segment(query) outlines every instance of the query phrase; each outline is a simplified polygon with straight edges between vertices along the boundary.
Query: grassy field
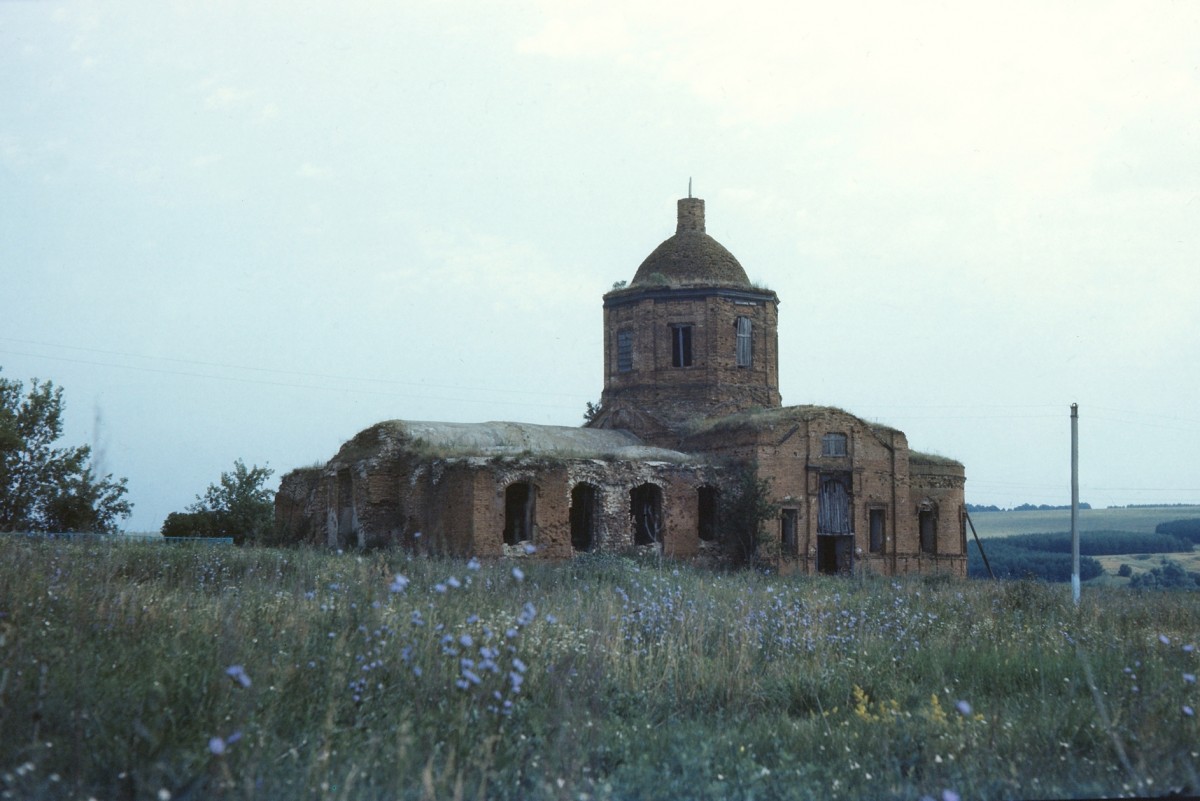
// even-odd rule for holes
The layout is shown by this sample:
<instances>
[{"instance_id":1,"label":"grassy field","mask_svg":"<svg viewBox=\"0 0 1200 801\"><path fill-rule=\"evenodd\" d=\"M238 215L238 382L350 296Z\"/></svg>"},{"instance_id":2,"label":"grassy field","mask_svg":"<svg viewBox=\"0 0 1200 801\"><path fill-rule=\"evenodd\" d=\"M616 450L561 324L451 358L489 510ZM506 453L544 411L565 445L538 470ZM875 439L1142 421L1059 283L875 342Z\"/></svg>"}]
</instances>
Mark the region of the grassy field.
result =
<instances>
[{"instance_id":1,"label":"grassy field","mask_svg":"<svg viewBox=\"0 0 1200 801\"><path fill-rule=\"evenodd\" d=\"M1084 509L1079 512L1079 527L1081 532L1091 530L1115 530L1141 532L1153 532L1159 523L1178 519L1200 518L1200 506L1167 507ZM1070 510L1054 510L1050 511L992 512L979 512L971 514L971 519L980 538L1006 536L1017 534L1070 531Z\"/></svg>"},{"instance_id":2,"label":"grassy field","mask_svg":"<svg viewBox=\"0 0 1200 801\"><path fill-rule=\"evenodd\" d=\"M568 565L411 559L395 552L356 556L297 551L0 539L0 794L9 799L390 799L479 798L547 799L1028 798L1164 794L1176 787L1200 788L1200 725L1196 718L1200 595L1086 591L1077 610L1058 586L935 579L786 579L749 573L718 574L611 558L577 560Z\"/></svg>"}]
</instances>

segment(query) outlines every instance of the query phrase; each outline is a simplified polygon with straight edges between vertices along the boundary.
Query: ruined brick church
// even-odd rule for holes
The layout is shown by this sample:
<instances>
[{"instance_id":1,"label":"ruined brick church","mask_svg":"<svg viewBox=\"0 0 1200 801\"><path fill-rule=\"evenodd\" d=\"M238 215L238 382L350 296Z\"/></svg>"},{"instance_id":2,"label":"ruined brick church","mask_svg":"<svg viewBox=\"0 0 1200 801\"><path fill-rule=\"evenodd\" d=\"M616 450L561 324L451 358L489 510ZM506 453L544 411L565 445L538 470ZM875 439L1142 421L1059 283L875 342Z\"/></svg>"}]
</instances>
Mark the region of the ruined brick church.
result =
<instances>
[{"instance_id":1,"label":"ruined brick church","mask_svg":"<svg viewBox=\"0 0 1200 801\"><path fill-rule=\"evenodd\" d=\"M746 470L763 482L778 513L756 542L756 556L787 572L841 574L862 570L887 575L940 572L966 576L964 468L958 461L910 450L904 433L828 406L782 406L778 382L777 294L751 284L737 259L705 231L705 201L690 197L678 200L677 230L645 259L631 280L604 295L604 387L599 406L583 428L500 422L469 424L393 420L370 427L345 444L325 466L294 471L284 476L275 503L277 535L283 540L343 548L400 545L420 552L493 557L567 559L586 552L648 552L679 560L720 563L733 553L720 511L722 499L745 485Z\"/></svg>"}]
</instances>

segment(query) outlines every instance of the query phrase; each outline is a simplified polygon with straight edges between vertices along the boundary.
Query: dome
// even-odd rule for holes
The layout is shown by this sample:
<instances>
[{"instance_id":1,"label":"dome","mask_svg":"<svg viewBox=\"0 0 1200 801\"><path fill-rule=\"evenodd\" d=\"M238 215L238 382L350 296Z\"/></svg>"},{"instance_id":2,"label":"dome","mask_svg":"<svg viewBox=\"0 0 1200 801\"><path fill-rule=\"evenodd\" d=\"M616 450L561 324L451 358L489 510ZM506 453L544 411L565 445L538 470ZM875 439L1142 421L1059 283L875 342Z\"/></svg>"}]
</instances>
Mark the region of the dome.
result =
<instances>
[{"instance_id":1,"label":"dome","mask_svg":"<svg viewBox=\"0 0 1200 801\"><path fill-rule=\"evenodd\" d=\"M657 284L691 286L751 286L747 274L734 256L724 246L705 233L704 200L696 198L686 198L678 200L678 221L676 234L663 242L642 262L629 287L653 286Z\"/></svg>"}]
</instances>

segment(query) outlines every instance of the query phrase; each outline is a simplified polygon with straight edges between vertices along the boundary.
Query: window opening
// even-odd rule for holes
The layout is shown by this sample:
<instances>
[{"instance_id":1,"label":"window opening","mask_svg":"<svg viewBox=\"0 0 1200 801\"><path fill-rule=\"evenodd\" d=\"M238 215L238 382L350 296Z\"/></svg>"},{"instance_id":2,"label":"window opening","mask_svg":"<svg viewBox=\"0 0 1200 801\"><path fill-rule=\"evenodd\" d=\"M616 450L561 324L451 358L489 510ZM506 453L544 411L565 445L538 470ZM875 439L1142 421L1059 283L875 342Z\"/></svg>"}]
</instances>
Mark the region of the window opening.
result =
<instances>
[{"instance_id":1,"label":"window opening","mask_svg":"<svg viewBox=\"0 0 1200 801\"><path fill-rule=\"evenodd\" d=\"M504 544L511 545L533 540L533 532L535 516L535 491L531 482L518 482L507 486L505 493Z\"/></svg>"},{"instance_id":2,"label":"window opening","mask_svg":"<svg viewBox=\"0 0 1200 801\"><path fill-rule=\"evenodd\" d=\"M354 543L356 523L353 495L353 483L350 469L343 469L337 472L337 541L339 547L349 547Z\"/></svg>"},{"instance_id":3,"label":"window opening","mask_svg":"<svg viewBox=\"0 0 1200 801\"><path fill-rule=\"evenodd\" d=\"M672 367L690 367L693 363L692 334L693 325L672 325L671 329L672 333Z\"/></svg>"},{"instance_id":4,"label":"window opening","mask_svg":"<svg viewBox=\"0 0 1200 801\"><path fill-rule=\"evenodd\" d=\"M827 456L842 457L847 455L847 435L844 433L826 433L822 439L822 456Z\"/></svg>"},{"instance_id":5,"label":"window opening","mask_svg":"<svg viewBox=\"0 0 1200 801\"><path fill-rule=\"evenodd\" d=\"M596 486L581 482L572 489L569 515L572 547L575 551L586 552L591 550L596 539L595 535L599 492Z\"/></svg>"},{"instance_id":6,"label":"window opening","mask_svg":"<svg viewBox=\"0 0 1200 801\"><path fill-rule=\"evenodd\" d=\"M753 351L752 328L752 321L747 317L738 317L736 321L736 366L742 368L751 367Z\"/></svg>"},{"instance_id":7,"label":"window opening","mask_svg":"<svg viewBox=\"0 0 1200 801\"><path fill-rule=\"evenodd\" d=\"M618 332L617 337L617 366L618 372L629 372L633 370L633 332L628 330L623 330Z\"/></svg>"},{"instance_id":8,"label":"window opening","mask_svg":"<svg viewBox=\"0 0 1200 801\"><path fill-rule=\"evenodd\" d=\"M716 540L717 536L717 522L718 492L716 488L708 486L698 488L698 533L700 540L708 542Z\"/></svg>"},{"instance_id":9,"label":"window opening","mask_svg":"<svg viewBox=\"0 0 1200 801\"><path fill-rule=\"evenodd\" d=\"M781 553L786 556L797 556L799 551L798 534L798 510L793 508L784 508L781 513Z\"/></svg>"},{"instance_id":10,"label":"window opening","mask_svg":"<svg viewBox=\"0 0 1200 801\"><path fill-rule=\"evenodd\" d=\"M936 554L936 514L933 508L924 508L919 511L918 519L921 552L928 554Z\"/></svg>"},{"instance_id":11,"label":"window opening","mask_svg":"<svg viewBox=\"0 0 1200 801\"><path fill-rule=\"evenodd\" d=\"M661 542L663 528L662 513L662 491L657 485L647 483L639 486L630 491L630 512L634 529L634 545L647 545Z\"/></svg>"},{"instance_id":12,"label":"window opening","mask_svg":"<svg viewBox=\"0 0 1200 801\"><path fill-rule=\"evenodd\" d=\"M886 519L886 514L884 509L878 508L872 508L868 510L869 526L869 549L871 553L884 553Z\"/></svg>"}]
</instances>

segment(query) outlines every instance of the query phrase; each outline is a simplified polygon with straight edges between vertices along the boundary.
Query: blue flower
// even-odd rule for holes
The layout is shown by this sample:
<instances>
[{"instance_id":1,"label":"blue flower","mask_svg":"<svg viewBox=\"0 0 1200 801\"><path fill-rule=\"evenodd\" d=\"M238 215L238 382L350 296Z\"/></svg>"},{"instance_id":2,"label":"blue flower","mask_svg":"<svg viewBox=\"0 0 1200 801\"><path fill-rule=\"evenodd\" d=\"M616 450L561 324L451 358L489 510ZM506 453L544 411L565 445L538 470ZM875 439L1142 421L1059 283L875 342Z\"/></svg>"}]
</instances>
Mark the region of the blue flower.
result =
<instances>
[{"instance_id":1,"label":"blue flower","mask_svg":"<svg viewBox=\"0 0 1200 801\"><path fill-rule=\"evenodd\" d=\"M389 586L389 591L393 593L403 592L410 582L408 578L400 574L396 574L395 577Z\"/></svg>"},{"instance_id":2,"label":"blue flower","mask_svg":"<svg viewBox=\"0 0 1200 801\"><path fill-rule=\"evenodd\" d=\"M524 572L518 567L512 567L512 574L515 580L519 582L524 580L525 576Z\"/></svg>"},{"instance_id":3,"label":"blue flower","mask_svg":"<svg viewBox=\"0 0 1200 801\"><path fill-rule=\"evenodd\" d=\"M468 570L477 571L481 569L481 565L480 561L476 557L472 557L469 561L466 566Z\"/></svg>"},{"instance_id":4,"label":"blue flower","mask_svg":"<svg viewBox=\"0 0 1200 801\"><path fill-rule=\"evenodd\" d=\"M250 687L252 683L251 680L241 665L232 665L227 668L225 672L235 683L239 684L244 688Z\"/></svg>"},{"instance_id":5,"label":"blue flower","mask_svg":"<svg viewBox=\"0 0 1200 801\"><path fill-rule=\"evenodd\" d=\"M973 710L971 706L966 700L959 700L956 704L956 708L963 716L969 716Z\"/></svg>"}]
</instances>

